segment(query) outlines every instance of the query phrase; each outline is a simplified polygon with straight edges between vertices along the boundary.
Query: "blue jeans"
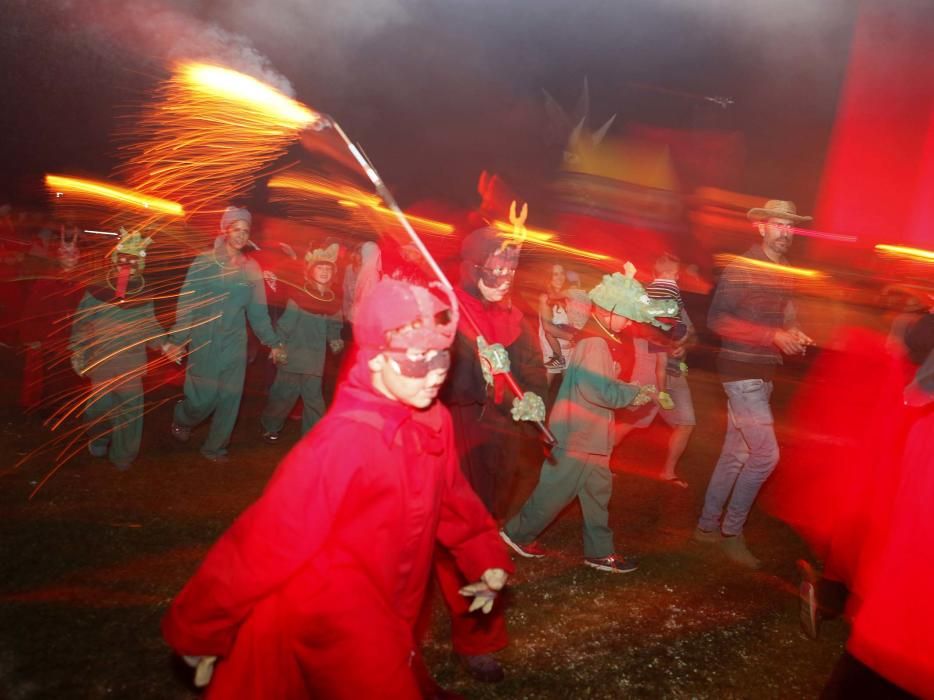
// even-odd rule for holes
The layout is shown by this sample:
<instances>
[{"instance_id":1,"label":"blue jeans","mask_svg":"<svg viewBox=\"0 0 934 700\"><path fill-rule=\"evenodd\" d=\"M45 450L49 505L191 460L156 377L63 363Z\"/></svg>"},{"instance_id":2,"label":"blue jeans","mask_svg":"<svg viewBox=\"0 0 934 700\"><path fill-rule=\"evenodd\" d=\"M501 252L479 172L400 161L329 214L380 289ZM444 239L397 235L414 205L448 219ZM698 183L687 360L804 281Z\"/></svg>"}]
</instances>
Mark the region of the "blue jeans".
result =
<instances>
[{"instance_id":1,"label":"blue jeans","mask_svg":"<svg viewBox=\"0 0 934 700\"><path fill-rule=\"evenodd\" d=\"M774 431L772 414L769 402L773 387L772 382L759 379L750 379L722 383L728 398L728 427L719 459L712 474L706 493L704 507L697 527L706 531L720 530L725 536L740 535L753 503L762 485L773 471L779 459L779 450Z\"/></svg>"}]
</instances>

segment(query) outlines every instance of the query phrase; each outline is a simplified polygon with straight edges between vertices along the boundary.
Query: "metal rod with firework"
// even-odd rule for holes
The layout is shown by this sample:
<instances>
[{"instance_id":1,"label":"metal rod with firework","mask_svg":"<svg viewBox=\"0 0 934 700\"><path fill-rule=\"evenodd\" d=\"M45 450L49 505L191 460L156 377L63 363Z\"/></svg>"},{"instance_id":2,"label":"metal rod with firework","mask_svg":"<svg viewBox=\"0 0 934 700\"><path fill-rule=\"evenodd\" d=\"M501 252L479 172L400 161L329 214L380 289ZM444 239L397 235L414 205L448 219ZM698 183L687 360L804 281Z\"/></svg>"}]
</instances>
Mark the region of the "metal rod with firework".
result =
<instances>
[{"instance_id":1,"label":"metal rod with firework","mask_svg":"<svg viewBox=\"0 0 934 700\"><path fill-rule=\"evenodd\" d=\"M346 145L350 153L360 166L380 196L395 216L413 244L422 256L435 276L456 302L453 286L408 220L373 165L363 153L349 138L337 122L332 118L318 124L332 127ZM544 440L551 449L557 445L557 440L543 421L534 421ZM506 372L503 376L511 391L521 400L525 394L510 372ZM459 311L478 337L482 337L479 325L466 308L461 307Z\"/></svg>"}]
</instances>

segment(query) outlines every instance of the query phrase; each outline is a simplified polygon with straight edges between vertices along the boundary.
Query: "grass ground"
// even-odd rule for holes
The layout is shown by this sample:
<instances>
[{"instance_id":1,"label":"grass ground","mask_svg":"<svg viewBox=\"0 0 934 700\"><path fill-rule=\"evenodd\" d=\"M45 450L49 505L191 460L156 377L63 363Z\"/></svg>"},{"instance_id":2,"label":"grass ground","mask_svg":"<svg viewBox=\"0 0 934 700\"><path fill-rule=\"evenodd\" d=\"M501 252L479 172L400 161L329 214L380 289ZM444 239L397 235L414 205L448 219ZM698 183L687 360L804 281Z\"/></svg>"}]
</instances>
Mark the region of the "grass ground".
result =
<instances>
[{"instance_id":1,"label":"grass ground","mask_svg":"<svg viewBox=\"0 0 934 700\"><path fill-rule=\"evenodd\" d=\"M541 540L554 555L544 560L519 561L509 592L510 646L499 656L508 669L507 680L493 687L476 684L459 668L449 652L447 625L438 600L425 654L440 683L471 698L815 698L842 650L846 629L842 621L825 623L820 641L808 641L798 630L794 561L807 550L789 529L756 509L747 528L747 540L766 565L755 573L728 564L714 547L689 540L724 429L723 396L712 375L697 370L691 378L701 424L682 462L681 474L691 485L683 490L649 477L662 457L663 427L633 434L617 457L611 520L621 552L641 557L641 569L629 575L604 574L581 566L580 513L573 505ZM52 465L41 454L0 481L0 698L196 698L161 639L158 623L169 602L193 571L209 545L260 492L286 447L262 444L256 422L261 399L248 396L232 446L233 462L222 466L206 462L197 454L198 432L189 446L176 445L167 437L168 405L148 414L143 457L123 474L83 453L66 465L30 502L26 497ZM7 465L50 439L37 421L14 412L9 396L0 430L0 454ZM535 483L537 464L529 464L522 472L514 500L517 507ZM789 388L778 386L779 401Z\"/></svg>"}]
</instances>

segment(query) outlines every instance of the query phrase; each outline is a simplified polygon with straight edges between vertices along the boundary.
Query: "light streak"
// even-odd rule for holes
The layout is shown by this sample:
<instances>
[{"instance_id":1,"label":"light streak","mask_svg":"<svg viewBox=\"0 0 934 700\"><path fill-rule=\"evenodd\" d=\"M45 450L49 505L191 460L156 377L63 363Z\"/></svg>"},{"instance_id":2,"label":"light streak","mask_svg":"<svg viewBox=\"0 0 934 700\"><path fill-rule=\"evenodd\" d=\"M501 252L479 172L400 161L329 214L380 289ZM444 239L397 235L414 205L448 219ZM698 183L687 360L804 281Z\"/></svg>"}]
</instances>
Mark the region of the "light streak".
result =
<instances>
[{"instance_id":1,"label":"light streak","mask_svg":"<svg viewBox=\"0 0 934 700\"><path fill-rule=\"evenodd\" d=\"M833 233L800 228L793 228L794 234L806 237L843 242L854 242L858 241L858 237L853 235Z\"/></svg>"},{"instance_id":2,"label":"light streak","mask_svg":"<svg viewBox=\"0 0 934 700\"><path fill-rule=\"evenodd\" d=\"M874 249L879 253L909 258L926 262L934 262L934 251L903 246L887 244L877 244Z\"/></svg>"},{"instance_id":3,"label":"light streak","mask_svg":"<svg viewBox=\"0 0 934 700\"><path fill-rule=\"evenodd\" d=\"M122 206L129 206L144 210L149 213L165 214L180 217L184 215L184 209L178 203L168 200L148 196L136 191L100 182L75 177L47 174L45 178L45 184L58 195L65 194L76 194ZM93 231L93 233L102 233L108 235L115 235L108 232Z\"/></svg>"},{"instance_id":4,"label":"light streak","mask_svg":"<svg viewBox=\"0 0 934 700\"><path fill-rule=\"evenodd\" d=\"M582 258L600 261L614 260L613 256L589 250L574 247L559 243L554 240L557 234L549 231L532 229L525 229L524 244L555 251ZM514 236L514 228L512 223L497 220L491 224L509 237Z\"/></svg>"},{"instance_id":5,"label":"light streak","mask_svg":"<svg viewBox=\"0 0 934 700\"><path fill-rule=\"evenodd\" d=\"M94 230L88 229L83 229L83 233L111 236L119 236L119 233L114 232Z\"/></svg>"},{"instance_id":6,"label":"light streak","mask_svg":"<svg viewBox=\"0 0 934 700\"><path fill-rule=\"evenodd\" d=\"M374 213L380 216L395 219L395 214L389 209L382 205L380 198L355 188L296 174L281 174L270 179L268 187L273 190L284 190L321 197L333 201L340 206L350 209L362 209L361 214ZM445 235L453 233L455 226L442 221L406 214L409 221L430 233Z\"/></svg>"},{"instance_id":7,"label":"light streak","mask_svg":"<svg viewBox=\"0 0 934 700\"><path fill-rule=\"evenodd\" d=\"M719 265L724 266L733 263L743 266L767 270L781 274L785 274L812 279L820 279L826 277L825 273L820 271L811 269L796 267L734 255L724 254L718 254L714 258Z\"/></svg>"},{"instance_id":8,"label":"light streak","mask_svg":"<svg viewBox=\"0 0 934 700\"><path fill-rule=\"evenodd\" d=\"M368 194L355 188L347 187L294 174L280 174L270 179L267 187L275 189L285 189L317 195L336 200L340 203L348 203L373 207L379 206L382 202L377 196Z\"/></svg>"}]
</instances>

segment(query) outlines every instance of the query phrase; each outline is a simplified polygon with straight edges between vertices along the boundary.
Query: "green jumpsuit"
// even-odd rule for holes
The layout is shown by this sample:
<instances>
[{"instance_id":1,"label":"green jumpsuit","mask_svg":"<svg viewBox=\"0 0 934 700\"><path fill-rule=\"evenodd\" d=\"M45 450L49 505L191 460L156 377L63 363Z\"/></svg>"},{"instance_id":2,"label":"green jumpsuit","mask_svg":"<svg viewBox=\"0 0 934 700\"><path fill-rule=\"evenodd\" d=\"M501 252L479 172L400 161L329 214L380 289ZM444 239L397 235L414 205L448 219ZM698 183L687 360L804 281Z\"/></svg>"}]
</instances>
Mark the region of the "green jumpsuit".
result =
<instances>
[{"instance_id":1,"label":"green jumpsuit","mask_svg":"<svg viewBox=\"0 0 934 700\"><path fill-rule=\"evenodd\" d=\"M132 298L115 302L111 288L94 287L86 291L75 313L69 349L79 356L86 376L90 377L92 385L85 411L85 419L91 439L91 452L107 453L109 460L122 469L127 468L139 453L143 423L143 377L147 366L146 346L157 350L165 340L165 332L156 320L152 300L134 302Z\"/></svg>"},{"instance_id":2,"label":"green jumpsuit","mask_svg":"<svg viewBox=\"0 0 934 700\"><path fill-rule=\"evenodd\" d=\"M300 394L304 405L302 427L303 433L308 432L323 415L326 409L322 393L322 380L328 343L341 338L342 318L339 301L335 303L331 314L314 313L306 306L302 309L294 298L290 298L282 315L277 323L277 329L284 343L288 358L287 363L278 367L276 378L270 389L267 405L261 417L262 426L266 432L280 433L289 412ZM299 291L296 296L304 293Z\"/></svg>"},{"instance_id":3,"label":"green jumpsuit","mask_svg":"<svg viewBox=\"0 0 934 700\"><path fill-rule=\"evenodd\" d=\"M615 410L631 403L638 393L638 387L617 380L614 362L607 340L593 333L591 328L585 328L585 336L573 349L548 424L559 443L551 458L543 463L538 484L520 511L504 527L506 534L521 545L531 543L560 513L576 497L580 502L583 518L584 557L601 559L614 553L613 535L608 525L608 506L612 490L612 475L609 468L610 456L614 446Z\"/></svg>"},{"instance_id":4,"label":"green jumpsuit","mask_svg":"<svg viewBox=\"0 0 934 700\"><path fill-rule=\"evenodd\" d=\"M179 346L190 340L188 364L184 388L184 399L177 404L174 411L174 423L191 428L213 414L207 438L201 448L201 453L210 458L226 455L228 443L238 415L245 377L247 345L246 319L264 346L279 346L280 340L273 328L268 314L262 271L256 262L246 257L234 263L226 256L224 236L216 238L213 250L198 255L190 265L179 299L175 323L169 341Z\"/></svg>"}]
</instances>

